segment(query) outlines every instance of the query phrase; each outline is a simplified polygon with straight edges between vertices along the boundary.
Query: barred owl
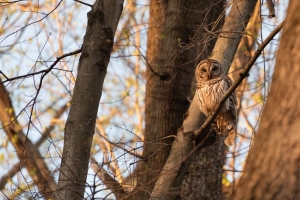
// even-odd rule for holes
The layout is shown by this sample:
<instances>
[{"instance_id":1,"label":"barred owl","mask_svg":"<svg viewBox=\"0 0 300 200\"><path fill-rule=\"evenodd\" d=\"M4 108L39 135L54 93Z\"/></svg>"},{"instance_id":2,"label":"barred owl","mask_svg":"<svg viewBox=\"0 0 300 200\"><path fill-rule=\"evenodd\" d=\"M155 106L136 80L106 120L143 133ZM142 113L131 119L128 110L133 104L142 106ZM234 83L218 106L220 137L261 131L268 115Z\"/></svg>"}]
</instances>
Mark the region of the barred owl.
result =
<instances>
[{"instance_id":1,"label":"barred owl","mask_svg":"<svg viewBox=\"0 0 300 200\"><path fill-rule=\"evenodd\" d=\"M222 68L220 63L216 60L210 59L206 59L199 63L196 69L195 75L197 83L197 89L196 93L200 109L206 116L209 116L211 112L220 100L223 95L228 89L232 84L231 79L223 74ZM236 94L232 93L226 101L219 112L212 124L213 129L222 136L226 145L231 145L234 143L237 112L236 107L237 103Z\"/></svg>"}]
</instances>

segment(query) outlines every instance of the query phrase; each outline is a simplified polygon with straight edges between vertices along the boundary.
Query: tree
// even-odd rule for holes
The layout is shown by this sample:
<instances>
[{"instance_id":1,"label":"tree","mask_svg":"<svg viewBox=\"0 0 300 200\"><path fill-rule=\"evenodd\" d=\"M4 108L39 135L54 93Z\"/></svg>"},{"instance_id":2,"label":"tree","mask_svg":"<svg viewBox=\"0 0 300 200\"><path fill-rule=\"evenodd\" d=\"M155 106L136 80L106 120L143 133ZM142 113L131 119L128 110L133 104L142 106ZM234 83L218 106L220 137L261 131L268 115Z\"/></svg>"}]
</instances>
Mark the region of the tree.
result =
<instances>
[{"instance_id":1,"label":"tree","mask_svg":"<svg viewBox=\"0 0 300 200\"><path fill-rule=\"evenodd\" d=\"M188 112L184 115L194 94L194 69L199 61L210 56L221 61L226 70L228 70L241 37L249 37L250 33L243 33L256 1L233 1L230 13L222 29L225 12L231 5L223 8L224 1L151 1L149 5L130 0L126 2L121 16L123 1L97 1L92 5L81 1L69 2L52 0L35 3L18 1L1 3L5 9L1 10L2 20L0 44L3 63L0 67L0 117L2 128L0 132L2 139L0 146L1 179L0 186L3 198L52 198L54 193L57 199L78 199L113 198L144 199L155 198L222 199L222 186L228 177L222 169L226 156L230 151L217 136L202 134L194 141L195 130L206 120L193 100ZM169 165L170 161L181 165L174 179L173 171L161 169ZM89 8L88 25L83 24L80 13L86 13ZM253 78L244 82L243 92L252 87ZM251 112L245 118L251 120L260 113ZM253 93L267 95L265 91L256 88ZM241 92L241 98L255 100ZM217 38L218 42L212 55L212 49ZM81 37L86 29L86 34L83 41ZM194 146L200 144L196 153ZM235 164L231 167L235 175ZM250 132L254 130L250 122ZM173 176L166 181L165 176ZM76 56L81 53L79 61ZM196 159L190 155L194 152ZM237 142L242 136L238 135Z\"/></svg>"},{"instance_id":2,"label":"tree","mask_svg":"<svg viewBox=\"0 0 300 200\"><path fill-rule=\"evenodd\" d=\"M300 15L297 9L300 5L298 1L290 0L279 49L276 59L276 64L270 91L266 105L262 115L262 119L252 148L247 159L243 175L239 181L237 186L229 199L296 199L300 198L300 191L298 185L300 184L299 173L299 140L299 118L297 117L299 112L299 102L298 100L300 96L298 79L299 71L297 64L300 58L299 53L300 45L297 33L299 29L300 25L299 19Z\"/></svg>"},{"instance_id":3,"label":"tree","mask_svg":"<svg viewBox=\"0 0 300 200\"><path fill-rule=\"evenodd\" d=\"M123 0L113 2L96 1L88 15L88 25L82 48L82 53L79 62L77 79L75 84L73 97L68 118L65 129L65 135L64 150L62 156L62 163L60 169L60 173L57 192L55 192L55 199L78 199L82 198L84 193L91 147L93 137L95 130L95 126L98 108L107 67L112 49L115 31L123 8Z\"/></svg>"},{"instance_id":4,"label":"tree","mask_svg":"<svg viewBox=\"0 0 300 200\"><path fill-rule=\"evenodd\" d=\"M201 60L209 56L214 45L216 37L205 30L215 30L221 27L224 13L223 6L224 1L206 1L191 0L187 1L163 1L158 4L156 1L151 1L149 25L148 38L147 56L148 64L146 75L147 82L146 87L145 112L145 143L143 154L145 161L141 165L139 171L143 172L138 180L139 185L145 187L137 187L136 190L145 191L137 196L137 199L148 199L158 176L164 163L170 151L170 146L178 129L182 123L184 114L188 108L189 102L188 100L192 97L195 90L195 82L193 86L192 83L196 64ZM203 154L205 156L213 154L217 154L219 148L212 148ZM220 182L220 174L211 172L212 176L211 180L216 180ZM222 165L216 163L220 169ZM204 193L208 192L205 189Z\"/></svg>"}]
</instances>

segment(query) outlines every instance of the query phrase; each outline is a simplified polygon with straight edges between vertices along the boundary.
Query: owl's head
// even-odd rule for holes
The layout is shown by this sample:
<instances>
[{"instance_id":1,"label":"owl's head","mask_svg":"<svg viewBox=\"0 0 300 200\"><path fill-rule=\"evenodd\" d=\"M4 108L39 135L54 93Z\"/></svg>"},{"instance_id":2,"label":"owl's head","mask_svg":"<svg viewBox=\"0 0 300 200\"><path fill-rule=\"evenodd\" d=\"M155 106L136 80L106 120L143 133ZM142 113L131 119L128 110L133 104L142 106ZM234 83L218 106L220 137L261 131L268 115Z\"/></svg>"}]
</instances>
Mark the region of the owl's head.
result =
<instances>
[{"instance_id":1,"label":"owl's head","mask_svg":"<svg viewBox=\"0 0 300 200\"><path fill-rule=\"evenodd\" d=\"M201 61L198 65L196 69L195 75L197 82L206 81L214 79L219 77L223 75L223 73L221 65L217 60L211 59L208 59Z\"/></svg>"}]
</instances>

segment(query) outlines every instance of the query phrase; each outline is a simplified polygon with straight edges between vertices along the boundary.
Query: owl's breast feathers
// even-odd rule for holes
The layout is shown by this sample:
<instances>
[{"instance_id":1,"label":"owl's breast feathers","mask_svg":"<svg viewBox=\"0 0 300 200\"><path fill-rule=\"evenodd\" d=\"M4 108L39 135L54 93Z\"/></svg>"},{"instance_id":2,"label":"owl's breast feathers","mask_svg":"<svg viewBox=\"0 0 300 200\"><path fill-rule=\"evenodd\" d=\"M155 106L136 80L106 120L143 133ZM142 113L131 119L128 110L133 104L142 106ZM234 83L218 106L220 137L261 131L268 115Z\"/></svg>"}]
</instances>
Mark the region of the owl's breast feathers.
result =
<instances>
[{"instance_id":1,"label":"owl's breast feathers","mask_svg":"<svg viewBox=\"0 0 300 200\"><path fill-rule=\"evenodd\" d=\"M215 107L220 101L225 92L229 89L232 84L232 82L230 78L226 76L221 77L217 78L204 82L197 82L197 92L196 92L198 99L200 109L207 117ZM224 139L225 145L232 145L234 142L235 134L235 130L237 114L236 105L237 107L237 101L235 92L233 92L226 101L212 124L213 129L215 129Z\"/></svg>"},{"instance_id":2,"label":"owl's breast feathers","mask_svg":"<svg viewBox=\"0 0 300 200\"><path fill-rule=\"evenodd\" d=\"M197 86L197 90L199 97L200 107L200 109L207 117L211 111L219 102L221 98L231 85L231 81L228 77L224 76L222 77L216 78L205 82L203 83L198 83ZM222 108L222 110L229 110L229 98L225 103Z\"/></svg>"}]
</instances>

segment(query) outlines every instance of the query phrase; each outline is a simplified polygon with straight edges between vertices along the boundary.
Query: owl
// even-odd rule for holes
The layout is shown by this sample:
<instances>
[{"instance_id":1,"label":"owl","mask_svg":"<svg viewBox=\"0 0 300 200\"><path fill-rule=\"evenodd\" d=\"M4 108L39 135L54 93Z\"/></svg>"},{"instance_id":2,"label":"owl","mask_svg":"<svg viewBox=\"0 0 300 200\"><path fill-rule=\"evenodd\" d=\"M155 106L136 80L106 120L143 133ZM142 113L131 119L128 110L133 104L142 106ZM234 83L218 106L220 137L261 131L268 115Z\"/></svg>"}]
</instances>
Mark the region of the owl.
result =
<instances>
[{"instance_id":1,"label":"owl","mask_svg":"<svg viewBox=\"0 0 300 200\"><path fill-rule=\"evenodd\" d=\"M197 83L197 88L196 93L199 105L200 110L208 117L226 91L227 91L232 84L231 79L224 74L221 65L217 60L211 59L207 59L200 62L197 67L195 72L195 76ZM236 107L237 105L237 101L236 94L232 93L223 105L221 109L215 119L212 123L212 127L216 132L222 136L226 145L233 145L235 137L235 132L237 113Z\"/></svg>"}]
</instances>

